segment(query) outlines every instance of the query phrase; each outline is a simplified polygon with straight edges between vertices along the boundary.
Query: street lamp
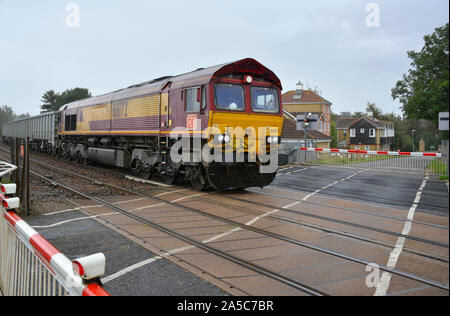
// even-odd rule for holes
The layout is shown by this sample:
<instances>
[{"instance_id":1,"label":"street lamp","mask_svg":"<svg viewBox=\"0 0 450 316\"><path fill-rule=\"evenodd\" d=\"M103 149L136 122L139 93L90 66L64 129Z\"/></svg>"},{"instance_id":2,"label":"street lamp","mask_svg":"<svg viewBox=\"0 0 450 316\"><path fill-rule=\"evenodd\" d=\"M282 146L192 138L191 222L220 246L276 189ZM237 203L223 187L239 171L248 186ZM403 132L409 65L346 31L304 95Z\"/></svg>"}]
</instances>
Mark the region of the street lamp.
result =
<instances>
[{"instance_id":1,"label":"street lamp","mask_svg":"<svg viewBox=\"0 0 450 316\"><path fill-rule=\"evenodd\" d=\"M411 151L415 152L414 136L414 132L415 132L417 131L413 129L411 132L412 136L412 142L413 150Z\"/></svg>"}]
</instances>

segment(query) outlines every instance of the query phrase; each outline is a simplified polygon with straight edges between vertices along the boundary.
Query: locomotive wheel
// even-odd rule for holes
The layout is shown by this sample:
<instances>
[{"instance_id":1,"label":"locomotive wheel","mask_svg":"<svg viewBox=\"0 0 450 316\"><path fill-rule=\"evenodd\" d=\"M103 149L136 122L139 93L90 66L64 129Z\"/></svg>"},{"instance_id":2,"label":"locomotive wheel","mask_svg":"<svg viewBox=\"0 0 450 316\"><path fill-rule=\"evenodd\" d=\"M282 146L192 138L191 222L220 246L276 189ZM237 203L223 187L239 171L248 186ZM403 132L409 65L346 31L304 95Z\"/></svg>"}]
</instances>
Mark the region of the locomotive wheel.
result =
<instances>
[{"instance_id":1,"label":"locomotive wheel","mask_svg":"<svg viewBox=\"0 0 450 316\"><path fill-rule=\"evenodd\" d=\"M136 159L132 161L131 168L130 168L133 173L137 175L139 175L141 173L142 169L142 162L138 159Z\"/></svg>"},{"instance_id":2,"label":"locomotive wheel","mask_svg":"<svg viewBox=\"0 0 450 316\"><path fill-rule=\"evenodd\" d=\"M203 175L203 170L201 166L197 169L193 169L196 170L192 172L197 173L199 174L193 174L191 180L191 184L193 189L197 191L201 191L205 189L207 186L208 185L206 180L204 176Z\"/></svg>"},{"instance_id":3,"label":"locomotive wheel","mask_svg":"<svg viewBox=\"0 0 450 316\"><path fill-rule=\"evenodd\" d=\"M165 172L163 178L165 183L169 185L171 185L175 183L177 177L178 171L179 170L176 170L172 162L169 158L165 165Z\"/></svg>"},{"instance_id":4,"label":"locomotive wheel","mask_svg":"<svg viewBox=\"0 0 450 316\"><path fill-rule=\"evenodd\" d=\"M148 180L152 177L152 167L147 164L145 164L144 166L143 164L142 170L140 175L143 179Z\"/></svg>"},{"instance_id":5,"label":"locomotive wheel","mask_svg":"<svg viewBox=\"0 0 450 316\"><path fill-rule=\"evenodd\" d=\"M84 159L79 151L78 153L77 151L76 158L76 163L79 164L83 164Z\"/></svg>"}]
</instances>

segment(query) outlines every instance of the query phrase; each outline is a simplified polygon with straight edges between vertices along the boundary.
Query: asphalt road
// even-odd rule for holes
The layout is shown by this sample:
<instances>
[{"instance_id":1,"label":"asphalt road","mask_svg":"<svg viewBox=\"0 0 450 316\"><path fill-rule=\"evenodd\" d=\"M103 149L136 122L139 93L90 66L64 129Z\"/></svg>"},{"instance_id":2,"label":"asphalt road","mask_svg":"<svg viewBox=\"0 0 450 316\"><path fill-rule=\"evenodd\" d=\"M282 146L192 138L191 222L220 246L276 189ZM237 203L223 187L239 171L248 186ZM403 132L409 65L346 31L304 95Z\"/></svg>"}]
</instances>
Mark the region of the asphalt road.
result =
<instances>
[{"instance_id":1,"label":"asphalt road","mask_svg":"<svg viewBox=\"0 0 450 316\"><path fill-rule=\"evenodd\" d=\"M369 204L371 203L395 206L407 209L413 204L416 194L426 175L378 171L363 169L346 168L319 166L310 166L308 167L296 167L281 169L276 179L272 185L295 190L308 191L314 191L320 189L334 181L338 181L347 177L352 176L352 177L328 188L321 190L320 194L338 197L353 200L364 201ZM440 181L437 176L430 176L425 185L418 208L415 212L421 212L448 217L449 211L449 202L448 185L446 181Z\"/></svg>"}]
</instances>

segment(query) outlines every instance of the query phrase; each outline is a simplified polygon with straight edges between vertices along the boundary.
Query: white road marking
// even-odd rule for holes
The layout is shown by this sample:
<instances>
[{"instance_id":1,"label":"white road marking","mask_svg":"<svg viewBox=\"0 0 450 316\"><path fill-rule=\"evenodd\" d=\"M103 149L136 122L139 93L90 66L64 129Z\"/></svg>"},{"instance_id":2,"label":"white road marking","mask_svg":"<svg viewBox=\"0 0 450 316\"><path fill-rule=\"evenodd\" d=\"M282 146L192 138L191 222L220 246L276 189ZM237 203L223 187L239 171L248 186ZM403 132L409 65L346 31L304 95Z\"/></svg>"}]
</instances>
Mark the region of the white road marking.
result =
<instances>
[{"instance_id":1,"label":"white road marking","mask_svg":"<svg viewBox=\"0 0 450 316\"><path fill-rule=\"evenodd\" d=\"M102 216L107 216L116 215L117 213L115 212L113 213L108 213L91 216L86 217L82 217L68 220L63 221L48 225L44 226L31 226L36 229L50 228L58 226L72 222L89 219L93 219Z\"/></svg>"},{"instance_id":2,"label":"white road marking","mask_svg":"<svg viewBox=\"0 0 450 316\"><path fill-rule=\"evenodd\" d=\"M126 179L134 181L143 183L147 183L156 185L166 187L172 187L172 185L169 185L164 183L148 180L143 179L127 175L125 177Z\"/></svg>"},{"instance_id":3,"label":"white road marking","mask_svg":"<svg viewBox=\"0 0 450 316\"><path fill-rule=\"evenodd\" d=\"M85 206L74 208L63 210L45 214L42 214L42 216L49 216L67 212L78 210L85 208L95 208L104 207L101 205L92 205L88 206ZM112 204L116 205L134 202L142 200L144 200L147 198L136 198L138 199L126 200L113 203Z\"/></svg>"},{"instance_id":4,"label":"white road marking","mask_svg":"<svg viewBox=\"0 0 450 316\"><path fill-rule=\"evenodd\" d=\"M102 216L106 216L119 215L120 213L115 212L113 213L107 213L95 215L93 216L83 217L67 220L44 226L31 226L37 229L49 228L58 226L72 222L77 221L89 219L93 219ZM172 203L183 200L207 194L208 193L200 193L202 194L197 194L177 199L171 202L154 204L141 207L130 210L130 212L133 212L145 209L147 209L168 204L168 203ZM58 214L59 213L88 208L106 207L102 205L94 205L92 206L83 206L76 208L68 210L61 211L49 214L45 214L47 215ZM147 198L140 198L142 199L137 199L125 201L118 202L112 204L120 204L132 202L141 200ZM176 191L172 191L169 193L173 193ZM181 189L176 192L182 191Z\"/></svg>"},{"instance_id":5,"label":"white road marking","mask_svg":"<svg viewBox=\"0 0 450 316\"><path fill-rule=\"evenodd\" d=\"M420 201L423 190L430 176L426 176L418 190L414 201L408 213L407 219L409 220L405 222L402 232L402 234L407 236L410 233L412 224L411 222L414 218L415 211ZM393 269L395 268L399 257L402 252L404 245L405 241L405 237L399 237L394 248L391 253L386 266ZM380 281L378 282L374 296L385 296L389 288L392 275L388 272L383 272L381 276Z\"/></svg>"},{"instance_id":6,"label":"white road marking","mask_svg":"<svg viewBox=\"0 0 450 316\"><path fill-rule=\"evenodd\" d=\"M188 191L191 189L182 189L178 190L175 190L162 193L154 196L154 197L158 197L166 195L173 193L184 192L184 191Z\"/></svg>"}]
</instances>

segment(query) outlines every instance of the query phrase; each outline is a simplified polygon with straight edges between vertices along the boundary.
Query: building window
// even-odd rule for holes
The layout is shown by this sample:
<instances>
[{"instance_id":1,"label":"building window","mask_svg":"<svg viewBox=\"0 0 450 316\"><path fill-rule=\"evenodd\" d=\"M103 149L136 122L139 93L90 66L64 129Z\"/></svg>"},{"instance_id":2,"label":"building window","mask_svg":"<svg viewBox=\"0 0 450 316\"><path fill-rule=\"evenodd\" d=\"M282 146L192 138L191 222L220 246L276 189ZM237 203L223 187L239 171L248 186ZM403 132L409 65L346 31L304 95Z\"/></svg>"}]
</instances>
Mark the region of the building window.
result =
<instances>
[{"instance_id":1,"label":"building window","mask_svg":"<svg viewBox=\"0 0 450 316\"><path fill-rule=\"evenodd\" d=\"M360 129L360 134L364 134L365 133L365 129L363 128Z\"/></svg>"},{"instance_id":2,"label":"building window","mask_svg":"<svg viewBox=\"0 0 450 316\"><path fill-rule=\"evenodd\" d=\"M375 129L370 129L369 132L369 136L373 138L374 136L375 138Z\"/></svg>"},{"instance_id":3,"label":"building window","mask_svg":"<svg viewBox=\"0 0 450 316\"><path fill-rule=\"evenodd\" d=\"M346 137L347 136L347 132L345 129L343 132L343 136Z\"/></svg>"},{"instance_id":4,"label":"building window","mask_svg":"<svg viewBox=\"0 0 450 316\"><path fill-rule=\"evenodd\" d=\"M365 151L370 151L370 146L365 146Z\"/></svg>"},{"instance_id":5,"label":"building window","mask_svg":"<svg viewBox=\"0 0 450 316\"><path fill-rule=\"evenodd\" d=\"M350 129L350 137L356 137L356 129Z\"/></svg>"}]
</instances>

